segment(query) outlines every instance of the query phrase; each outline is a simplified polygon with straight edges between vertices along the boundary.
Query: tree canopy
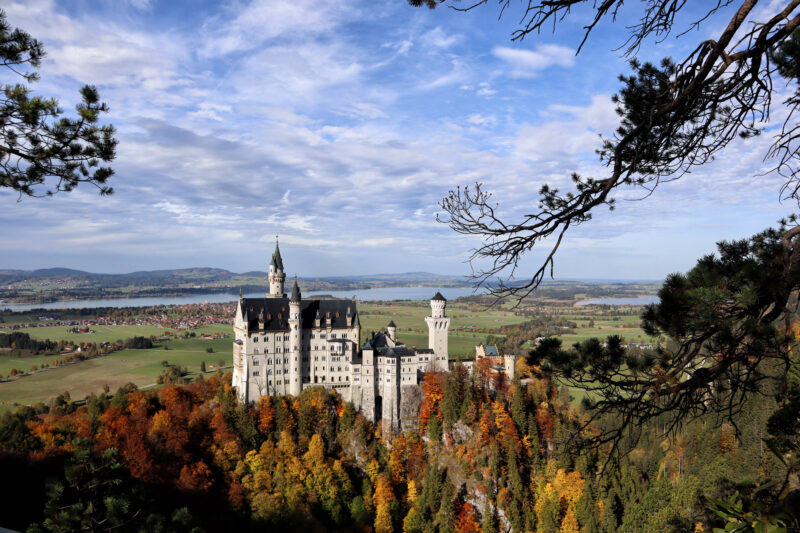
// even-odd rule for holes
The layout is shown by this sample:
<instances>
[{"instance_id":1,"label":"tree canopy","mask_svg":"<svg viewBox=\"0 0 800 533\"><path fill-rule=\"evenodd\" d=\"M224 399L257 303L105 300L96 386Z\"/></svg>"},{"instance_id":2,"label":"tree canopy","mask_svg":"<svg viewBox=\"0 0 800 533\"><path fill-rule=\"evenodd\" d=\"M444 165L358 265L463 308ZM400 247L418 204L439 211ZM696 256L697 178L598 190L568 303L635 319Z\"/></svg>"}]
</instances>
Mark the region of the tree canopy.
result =
<instances>
[{"instance_id":1,"label":"tree canopy","mask_svg":"<svg viewBox=\"0 0 800 533\"><path fill-rule=\"evenodd\" d=\"M95 185L104 196L114 192L107 182L114 172L111 167L101 165L114 159L117 142L113 125L98 125L100 114L108 112L108 106L100 101L98 92L94 86L86 85L80 91L81 103L76 106L77 118L65 117L56 100L33 95L31 89L23 83L4 83L0 100L0 186L16 191L22 196L41 196L63 191L70 191L83 182ZM46 54L42 43L21 29L11 27L4 11L0 10L0 63L12 76L21 78L23 82L31 83L38 80L37 70Z\"/></svg>"}]
</instances>

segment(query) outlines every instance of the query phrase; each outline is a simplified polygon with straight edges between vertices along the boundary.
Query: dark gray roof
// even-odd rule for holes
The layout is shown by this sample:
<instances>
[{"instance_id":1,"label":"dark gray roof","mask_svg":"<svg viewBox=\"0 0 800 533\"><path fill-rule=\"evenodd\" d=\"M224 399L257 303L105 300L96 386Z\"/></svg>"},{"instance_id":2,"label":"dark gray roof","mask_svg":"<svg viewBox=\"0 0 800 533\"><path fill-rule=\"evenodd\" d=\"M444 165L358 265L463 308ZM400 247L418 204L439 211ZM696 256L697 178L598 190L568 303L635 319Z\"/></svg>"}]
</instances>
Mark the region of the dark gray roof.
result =
<instances>
[{"instance_id":1,"label":"dark gray roof","mask_svg":"<svg viewBox=\"0 0 800 533\"><path fill-rule=\"evenodd\" d=\"M445 301L446 301L446 299L438 290L434 296L433 296L432 300Z\"/></svg>"},{"instance_id":2,"label":"dark gray roof","mask_svg":"<svg viewBox=\"0 0 800 533\"><path fill-rule=\"evenodd\" d=\"M351 300L327 299L323 300L302 300L300 308L302 329L309 329L315 327L315 317L319 314L322 327L347 328L347 313L349 308L350 315L354 317L353 325L358 324L358 314L356 304ZM249 330L258 330L259 315L263 316L266 331L281 331L288 330L289 298L245 298L240 301L243 316Z\"/></svg>"},{"instance_id":3,"label":"dark gray roof","mask_svg":"<svg viewBox=\"0 0 800 533\"><path fill-rule=\"evenodd\" d=\"M387 342L387 336L383 333L377 333L363 344L362 349L370 349L374 350L376 354L384 357L401 356L410 356L414 354L414 351L403 345L395 346L389 346Z\"/></svg>"},{"instance_id":4,"label":"dark gray roof","mask_svg":"<svg viewBox=\"0 0 800 533\"><path fill-rule=\"evenodd\" d=\"M296 276L295 278L291 296L290 301L294 302L298 302L301 301L301 295L297 281Z\"/></svg>"},{"instance_id":5,"label":"dark gray roof","mask_svg":"<svg viewBox=\"0 0 800 533\"><path fill-rule=\"evenodd\" d=\"M283 271L283 266L282 259L280 253L278 242L276 240L276 247L274 253L272 254L272 258L270 264L271 266L275 266L277 270Z\"/></svg>"},{"instance_id":6,"label":"dark gray roof","mask_svg":"<svg viewBox=\"0 0 800 533\"><path fill-rule=\"evenodd\" d=\"M366 340L363 346L364 349L374 349L382 347L388 346L386 339L386 335L383 333L377 333L370 338Z\"/></svg>"},{"instance_id":7,"label":"dark gray roof","mask_svg":"<svg viewBox=\"0 0 800 533\"><path fill-rule=\"evenodd\" d=\"M409 356L414 355L414 352L410 349L404 346L400 346L390 347L382 347L375 350L377 355L384 357L394 357Z\"/></svg>"},{"instance_id":8,"label":"dark gray roof","mask_svg":"<svg viewBox=\"0 0 800 533\"><path fill-rule=\"evenodd\" d=\"M397 327L393 321L392 319L389 324L388 323L387 327L395 328Z\"/></svg>"}]
</instances>

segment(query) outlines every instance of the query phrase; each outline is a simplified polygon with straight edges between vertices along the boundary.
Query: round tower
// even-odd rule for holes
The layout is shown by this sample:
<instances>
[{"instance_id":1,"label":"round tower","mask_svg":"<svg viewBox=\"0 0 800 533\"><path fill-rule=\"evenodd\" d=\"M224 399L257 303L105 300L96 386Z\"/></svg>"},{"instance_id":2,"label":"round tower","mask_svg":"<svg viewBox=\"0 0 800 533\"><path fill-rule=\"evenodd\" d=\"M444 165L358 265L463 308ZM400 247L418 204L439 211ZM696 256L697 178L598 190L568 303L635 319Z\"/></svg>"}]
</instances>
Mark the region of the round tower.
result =
<instances>
[{"instance_id":1,"label":"round tower","mask_svg":"<svg viewBox=\"0 0 800 533\"><path fill-rule=\"evenodd\" d=\"M432 318L445 318L446 300L438 290L434 297L430 300L430 304L432 311Z\"/></svg>"},{"instance_id":2,"label":"round tower","mask_svg":"<svg viewBox=\"0 0 800 533\"><path fill-rule=\"evenodd\" d=\"M450 318L445 316L446 304L446 300L438 291L430 301L431 309L431 315L425 319L429 329L429 347L434 353L435 369L446 371L448 367L448 338Z\"/></svg>"},{"instance_id":3,"label":"round tower","mask_svg":"<svg viewBox=\"0 0 800 533\"><path fill-rule=\"evenodd\" d=\"M389 338L394 342L398 341L397 340L396 335L397 328L393 320L387 325L387 331Z\"/></svg>"},{"instance_id":4,"label":"round tower","mask_svg":"<svg viewBox=\"0 0 800 533\"><path fill-rule=\"evenodd\" d=\"M290 331L290 389L290 395L298 396L302 389L302 376L301 339L302 335L301 312L301 294L297 283L297 279L295 278L291 296L289 302L289 312L288 323Z\"/></svg>"},{"instance_id":5,"label":"round tower","mask_svg":"<svg viewBox=\"0 0 800 533\"><path fill-rule=\"evenodd\" d=\"M276 247L271 259L269 267L268 282L269 280L269 292L267 295L268 298L281 298L285 297L284 288L285 276L284 269L277 239L276 242Z\"/></svg>"}]
</instances>

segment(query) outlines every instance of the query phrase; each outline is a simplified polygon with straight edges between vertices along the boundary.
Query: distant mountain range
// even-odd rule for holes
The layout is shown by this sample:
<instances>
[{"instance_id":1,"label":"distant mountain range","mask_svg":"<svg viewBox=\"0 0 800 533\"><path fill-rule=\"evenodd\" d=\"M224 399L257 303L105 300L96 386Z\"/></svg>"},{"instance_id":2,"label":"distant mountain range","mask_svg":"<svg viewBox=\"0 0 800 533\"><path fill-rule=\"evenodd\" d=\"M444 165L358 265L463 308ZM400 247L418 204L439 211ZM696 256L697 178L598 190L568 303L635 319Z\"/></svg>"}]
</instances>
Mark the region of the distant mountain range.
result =
<instances>
[{"instance_id":1,"label":"distant mountain range","mask_svg":"<svg viewBox=\"0 0 800 533\"><path fill-rule=\"evenodd\" d=\"M0 284L6 284L37 280L64 281L68 280L79 281L111 287L145 283L151 284L194 283L237 281L249 278L266 280L268 273L261 271L252 271L241 273L235 273L224 269L203 267L164 270L142 271L120 274L93 273L85 271L59 267L43 269L27 270L0 269ZM458 283L467 284L467 278L463 276L443 275L424 272L347 276L311 277L298 278L302 280L328 280L334 283L349 282L377 282L387 287L386 283Z\"/></svg>"},{"instance_id":2,"label":"distant mountain range","mask_svg":"<svg viewBox=\"0 0 800 533\"><path fill-rule=\"evenodd\" d=\"M0 300L9 302L36 303L72 299L185 295L203 293L237 293L240 289L246 292L261 290L267 285L267 273L260 271L236 273L223 269L203 267L167 270L141 271L123 274L103 274L58 267L31 271L5 269L0 271ZM463 276L442 275L423 272L327 277L310 277L298 278L303 291L348 290L388 287L419 286L444 287L469 286L469 280Z\"/></svg>"}]
</instances>

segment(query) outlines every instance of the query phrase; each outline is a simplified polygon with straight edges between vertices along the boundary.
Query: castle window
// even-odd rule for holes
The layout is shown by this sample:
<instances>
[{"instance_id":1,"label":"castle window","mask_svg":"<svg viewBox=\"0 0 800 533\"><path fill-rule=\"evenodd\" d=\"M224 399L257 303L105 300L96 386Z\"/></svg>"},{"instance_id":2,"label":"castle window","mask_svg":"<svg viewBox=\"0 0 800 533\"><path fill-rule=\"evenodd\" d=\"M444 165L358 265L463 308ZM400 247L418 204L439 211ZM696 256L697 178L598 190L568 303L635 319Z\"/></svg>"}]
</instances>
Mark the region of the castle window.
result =
<instances>
[{"instance_id":1,"label":"castle window","mask_svg":"<svg viewBox=\"0 0 800 533\"><path fill-rule=\"evenodd\" d=\"M256 358L253 362L254 367L255 366L259 366L259 362Z\"/></svg>"},{"instance_id":2,"label":"castle window","mask_svg":"<svg viewBox=\"0 0 800 533\"><path fill-rule=\"evenodd\" d=\"M269 348L267 347L264 348L264 353L267 354L265 353L269 353Z\"/></svg>"},{"instance_id":3,"label":"castle window","mask_svg":"<svg viewBox=\"0 0 800 533\"><path fill-rule=\"evenodd\" d=\"M252 374L252 376L257 377L259 376L259 371L253 371Z\"/></svg>"}]
</instances>

